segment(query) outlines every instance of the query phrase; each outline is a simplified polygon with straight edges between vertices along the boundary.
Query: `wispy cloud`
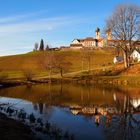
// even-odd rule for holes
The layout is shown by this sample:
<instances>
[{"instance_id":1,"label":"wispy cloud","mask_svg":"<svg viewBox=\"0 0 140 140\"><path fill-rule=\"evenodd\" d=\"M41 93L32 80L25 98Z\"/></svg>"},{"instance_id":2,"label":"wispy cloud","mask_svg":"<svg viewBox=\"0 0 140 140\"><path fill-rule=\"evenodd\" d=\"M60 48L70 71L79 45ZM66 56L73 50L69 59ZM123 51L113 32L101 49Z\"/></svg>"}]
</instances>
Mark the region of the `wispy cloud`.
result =
<instances>
[{"instance_id":1,"label":"wispy cloud","mask_svg":"<svg viewBox=\"0 0 140 140\"><path fill-rule=\"evenodd\" d=\"M17 22L21 20L23 20L31 17L35 17L35 16L48 12L45 10L40 11L31 13L22 14L14 16L2 17L0 17L0 24L7 24Z\"/></svg>"},{"instance_id":2,"label":"wispy cloud","mask_svg":"<svg viewBox=\"0 0 140 140\"><path fill-rule=\"evenodd\" d=\"M52 17L48 17L41 11L42 12L38 12L26 14L15 16L9 17L5 17L0 19L0 55L10 54L26 52L33 49L33 44L34 46L35 41L39 40L47 34L47 39L49 35L49 42L53 43L53 45L62 45L62 43L66 42L66 39L65 34L66 34L70 33L73 29L73 32L77 32L81 31L81 28L77 28L83 25L85 25L94 21L98 19L96 18L88 17L84 17L80 15L72 15L62 16ZM64 39L60 38L60 33L64 38ZM65 40L64 42L62 41Z\"/></svg>"},{"instance_id":3,"label":"wispy cloud","mask_svg":"<svg viewBox=\"0 0 140 140\"><path fill-rule=\"evenodd\" d=\"M81 24L87 22L87 20L90 20L86 18L79 18L75 16L71 16L69 17L59 17L49 18L45 18L35 19L31 21L27 21L23 22L23 20L21 24L21 22L16 23L18 22L10 23L9 25L9 23L0 25L0 36L4 36L15 33L21 33L44 31L48 31L57 29L61 27L64 27L77 24ZM23 16L19 16L12 18L8 18L7 21L9 20L14 21L16 19L17 21L19 17L20 20ZM28 16L26 15L25 15L26 17Z\"/></svg>"}]
</instances>

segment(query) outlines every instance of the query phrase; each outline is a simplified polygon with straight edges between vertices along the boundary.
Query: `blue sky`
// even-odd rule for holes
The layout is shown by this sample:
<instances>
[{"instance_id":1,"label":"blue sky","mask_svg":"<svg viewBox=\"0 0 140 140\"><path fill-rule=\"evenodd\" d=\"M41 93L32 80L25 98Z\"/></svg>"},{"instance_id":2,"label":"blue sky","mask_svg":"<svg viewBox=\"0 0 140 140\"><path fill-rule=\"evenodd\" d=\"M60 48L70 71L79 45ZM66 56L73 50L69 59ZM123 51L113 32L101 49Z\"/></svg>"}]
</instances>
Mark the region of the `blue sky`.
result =
<instances>
[{"instance_id":1,"label":"blue sky","mask_svg":"<svg viewBox=\"0 0 140 140\"><path fill-rule=\"evenodd\" d=\"M0 0L0 56L7 55L23 53L27 52L32 51L35 42L40 42L41 38L43 38L46 44L50 44L53 47L57 47L61 45L67 45L75 38L83 38L89 36L95 36L95 31L96 27L104 28L105 22L107 18L111 13L115 6L121 3L132 3L140 6L139 0Z\"/></svg>"}]
</instances>

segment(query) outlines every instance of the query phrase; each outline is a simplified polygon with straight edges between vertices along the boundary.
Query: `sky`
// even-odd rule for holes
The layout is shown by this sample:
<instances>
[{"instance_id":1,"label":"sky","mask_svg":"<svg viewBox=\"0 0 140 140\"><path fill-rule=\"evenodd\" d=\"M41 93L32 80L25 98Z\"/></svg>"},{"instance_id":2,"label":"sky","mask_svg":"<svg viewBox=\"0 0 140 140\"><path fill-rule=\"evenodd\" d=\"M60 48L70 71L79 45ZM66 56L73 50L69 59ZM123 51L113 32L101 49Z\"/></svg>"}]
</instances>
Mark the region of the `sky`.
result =
<instances>
[{"instance_id":1,"label":"sky","mask_svg":"<svg viewBox=\"0 0 140 140\"><path fill-rule=\"evenodd\" d=\"M111 14L113 10L118 4L125 3L131 3L140 6L140 0L0 0L0 56L18 54L29 52L33 50L35 43L40 43L40 40L43 39L45 43L50 45L52 47L57 47L65 45L65 46L69 45L72 40L76 38L95 37L95 30L98 26L102 31L105 25L105 21Z\"/></svg>"}]
</instances>

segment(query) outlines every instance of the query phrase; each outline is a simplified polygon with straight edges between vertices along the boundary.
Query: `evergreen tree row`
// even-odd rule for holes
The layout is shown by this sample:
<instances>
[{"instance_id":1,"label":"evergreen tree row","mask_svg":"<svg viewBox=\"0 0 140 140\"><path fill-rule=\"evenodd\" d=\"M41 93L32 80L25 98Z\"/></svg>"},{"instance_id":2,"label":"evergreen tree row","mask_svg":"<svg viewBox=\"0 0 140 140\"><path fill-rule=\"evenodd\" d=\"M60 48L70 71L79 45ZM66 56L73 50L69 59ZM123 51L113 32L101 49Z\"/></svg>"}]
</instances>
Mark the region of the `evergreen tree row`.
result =
<instances>
[{"instance_id":1,"label":"evergreen tree row","mask_svg":"<svg viewBox=\"0 0 140 140\"><path fill-rule=\"evenodd\" d=\"M42 51L49 50L49 45L47 43L46 47L45 47L43 39L41 39L40 44L36 43L35 42L34 49L32 50L37 51Z\"/></svg>"}]
</instances>

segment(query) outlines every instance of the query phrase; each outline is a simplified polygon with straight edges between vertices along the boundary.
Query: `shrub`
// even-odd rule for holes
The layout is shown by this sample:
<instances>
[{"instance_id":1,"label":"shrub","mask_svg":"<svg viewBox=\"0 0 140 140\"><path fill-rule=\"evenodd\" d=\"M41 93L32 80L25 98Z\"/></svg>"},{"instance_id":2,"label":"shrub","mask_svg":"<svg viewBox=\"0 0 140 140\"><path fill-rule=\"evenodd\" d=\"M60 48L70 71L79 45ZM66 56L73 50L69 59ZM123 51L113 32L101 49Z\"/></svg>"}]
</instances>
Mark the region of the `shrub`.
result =
<instances>
[{"instance_id":1,"label":"shrub","mask_svg":"<svg viewBox=\"0 0 140 140\"><path fill-rule=\"evenodd\" d=\"M7 79L8 75L7 73L0 72L0 81L3 81Z\"/></svg>"},{"instance_id":2,"label":"shrub","mask_svg":"<svg viewBox=\"0 0 140 140\"><path fill-rule=\"evenodd\" d=\"M26 71L24 71L23 74L27 81L31 81L34 75L32 71L28 70Z\"/></svg>"}]
</instances>

